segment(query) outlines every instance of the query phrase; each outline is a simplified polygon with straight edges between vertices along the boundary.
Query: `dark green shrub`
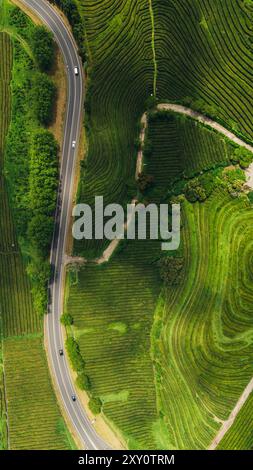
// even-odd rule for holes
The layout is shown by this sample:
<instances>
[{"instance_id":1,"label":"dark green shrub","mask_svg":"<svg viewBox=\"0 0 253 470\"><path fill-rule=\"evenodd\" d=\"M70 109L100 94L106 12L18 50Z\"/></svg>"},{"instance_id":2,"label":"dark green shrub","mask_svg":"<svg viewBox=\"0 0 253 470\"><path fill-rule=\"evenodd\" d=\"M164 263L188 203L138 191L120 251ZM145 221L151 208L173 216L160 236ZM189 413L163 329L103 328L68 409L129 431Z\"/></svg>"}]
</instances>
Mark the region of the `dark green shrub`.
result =
<instances>
[{"instance_id":1,"label":"dark green shrub","mask_svg":"<svg viewBox=\"0 0 253 470\"><path fill-rule=\"evenodd\" d=\"M77 385L81 390L88 391L91 389L91 385L89 377L84 373L80 373L82 374L78 374L78 376L76 380L76 383Z\"/></svg>"},{"instance_id":2,"label":"dark green shrub","mask_svg":"<svg viewBox=\"0 0 253 470\"><path fill-rule=\"evenodd\" d=\"M56 97L56 88L53 82L46 74L41 73L37 74L34 83L34 95L35 109L37 117L41 125L48 126L53 120L53 113L54 105Z\"/></svg>"},{"instance_id":3,"label":"dark green shrub","mask_svg":"<svg viewBox=\"0 0 253 470\"><path fill-rule=\"evenodd\" d=\"M72 315L68 313L64 313L63 315L62 313L61 319L61 323L65 326L71 326L73 323L73 319Z\"/></svg>"},{"instance_id":4,"label":"dark green shrub","mask_svg":"<svg viewBox=\"0 0 253 470\"><path fill-rule=\"evenodd\" d=\"M102 409L102 402L99 397L94 397L90 399L89 403L89 407L93 414L96 415L100 414Z\"/></svg>"},{"instance_id":5,"label":"dark green shrub","mask_svg":"<svg viewBox=\"0 0 253 470\"><path fill-rule=\"evenodd\" d=\"M54 63L55 53L55 49L54 45L53 34L47 30L44 26L35 26L32 36L32 47L35 59L41 71L50 71Z\"/></svg>"},{"instance_id":6,"label":"dark green shrub","mask_svg":"<svg viewBox=\"0 0 253 470\"><path fill-rule=\"evenodd\" d=\"M73 337L69 337L66 341L66 347L72 366L75 371L79 372L83 372L84 370L85 364L80 352L80 349L78 344Z\"/></svg>"}]
</instances>

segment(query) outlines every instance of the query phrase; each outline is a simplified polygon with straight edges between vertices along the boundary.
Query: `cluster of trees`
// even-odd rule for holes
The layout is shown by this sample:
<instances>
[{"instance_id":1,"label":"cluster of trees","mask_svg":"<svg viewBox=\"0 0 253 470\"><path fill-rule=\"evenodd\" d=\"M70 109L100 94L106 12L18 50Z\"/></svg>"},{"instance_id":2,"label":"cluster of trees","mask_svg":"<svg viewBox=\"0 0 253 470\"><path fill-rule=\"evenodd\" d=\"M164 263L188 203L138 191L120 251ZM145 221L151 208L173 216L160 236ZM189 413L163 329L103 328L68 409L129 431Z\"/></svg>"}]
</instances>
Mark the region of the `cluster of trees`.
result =
<instances>
[{"instance_id":1,"label":"cluster of trees","mask_svg":"<svg viewBox=\"0 0 253 470\"><path fill-rule=\"evenodd\" d=\"M154 177L143 172L141 173L139 173L138 178L138 182L137 180L139 190L143 193L147 191L149 189L154 185Z\"/></svg>"},{"instance_id":2,"label":"cluster of trees","mask_svg":"<svg viewBox=\"0 0 253 470\"><path fill-rule=\"evenodd\" d=\"M18 236L24 251L28 256L27 271L31 281L35 308L39 315L45 314L47 307L47 286L50 275L50 267L48 257L53 232L58 183L58 146L52 134L41 127L50 124L53 118L53 109L56 92L54 84L46 74L53 66L55 54L53 35L45 28L41 26L35 26L28 16L19 8L11 5L8 11L8 19L10 26L30 45L33 55L32 59L19 40L13 40L15 66L13 70L12 85L12 115L5 147L5 175L7 180L11 203L15 210L15 219Z\"/></svg>"},{"instance_id":3,"label":"cluster of trees","mask_svg":"<svg viewBox=\"0 0 253 470\"><path fill-rule=\"evenodd\" d=\"M72 336L69 336L66 341L66 347L68 355L70 359L73 370L77 372L77 376L76 383L77 385L81 390L90 391L91 387L90 379L86 373L85 368L85 363L81 354L80 349L78 344Z\"/></svg>"},{"instance_id":4,"label":"cluster of trees","mask_svg":"<svg viewBox=\"0 0 253 470\"><path fill-rule=\"evenodd\" d=\"M163 257L158 261L158 265L160 272L160 276L165 285L171 286L175 286L180 284L183 279L184 269L183 271L184 265L184 258L180 257Z\"/></svg>"},{"instance_id":5,"label":"cluster of trees","mask_svg":"<svg viewBox=\"0 0 253 470\"><path fill-rule=\"evenodd\" d=\"M214 172L207 172L202 175L191 180L185 185L184 192L186 197L189 202L194 202L198 201L202 202L206 200L212 193L214 189L216 184L216 180Z\"/></svg>"},{"instance_id":6,"label":"cluster of trees","mask_svg":"<svg viewBox=\"0 0 253 470\"><path fill-rule=\"evenodd\" d=\"M30 206L32 210L38 214L48 215L52 215L55 209L57 193L56 192L58 184L58 144L52 133L44 129L41 129L36 132L34 136L30 162Z\"/></svg>"},{"instance_id":7,"label":"cluster of trees","mask_svg":"<svg viewBox=\"0 0 253 470\"><path fill-rule=\"evenodd\" d=\"M46 72L50 71L53 67L55 56L55 47L53 38L53 34L49 31L43 26L36 26L33 30L31 41L32 48L34 56L40 70Z\"/></svg>"},{"instance_id":8,"label":"cluster of trees","mask_svg":"<svg viewBox=\"0 0 253 470\"><path fill-rule=\"evenodd\" d=\"M39 252L39 255L43 258L47 257L52 235L54 222L54 215L57 197L58 177L58 145L52 133L41 128L34 136L30 162L29 187L29 206L32 214L28 227L29 238Z\"/></svg>"},{"instance_id":9,"label":"cluster of trees","mask_svg":"<svg viewBox=\"0 0 253 470\"><path fill-rule=\"evenodd\" d=\"M54 224L54 215L57 195L58 177L58 145L53 136L49 131L42 129L36 132L34 136L30 160L29 176L28 180L29 188L26 201L30 216L28 221L26 234L29 241L29 245L33 255L27 268L28 273L32 283L32 291L36 310L41 316L46 312L47 302L47 285L50 274L50 265L48 259L48 254L51 242Z\"/></svg>"},{"instance_id":10,"label":"cluster of trees","mask_svg":"<svg viewBox=\"0 0 253 470\"><path fill-rule=\"evenodd\" d=\"M67 338L66 343L66 348L73 368L76 372L80 374L84 372L85 364L85 363L80 352L80 349L78 344L72 336L71 336Z\"/></svg>"},{"instance_id":11,"label":"cluster of trees","mask_svg":"<svg viewBox=\"0 0 253 470\"><path fill-rule=\"evenodd\" d=\"M70 326L73 324L73 319L72 315L68 313L63 313L61 317L61 321L62 325L67 326L65 327Z\"/></svg>"},{"instance_id":12,"label":"cluster of trees","mask_svg":"<svg viewBox=\"0 0 253 470\"><path fill-rule=\"evenodd\" d=\"M49 76L44 73L38 73L35 77L33 86L34 92L34 98L36 115L39 122L41 124L44 126L48 126L53 120L54 105L56 98L56 87L54 83Z\"/></svg>"},{"instance_id":13,"label":"cluster of trees","mask_svg":"<svg viewBox=\"0 0 253 470\"><path fill-rule=\"evenodd\" d=\"M231 159L233 164L239 164L242 169L245 169L249 167L249 166L253 161L253 156L252 152L251 152L246 149L242 147L239 147L235 149L233 153L232 159Z\"/></svg>"},{"instance_id":14,"label":"cluster of trees","mask_svg":"<svg viewBox=\"0 0 253 470\"><path fill-rule=\"evenodd\" d=\"M10 10L9 17L9 23L10 25L15 27L18 29L22 29L22 30L26 29L29 25L30 21L29 22L29 18L19 7L15 6Z\"/></svg>"},{"instance_id":15,"label":"cluster of trees","mask_svg":"<svg viewBox=\"0 0 253 470\"><path fill-rule=\"evenodd\" d=\"M90 398L89 403L89 407L93 414L97 415L101 412L102 408L102 402L99 397L93 396L91 389L91 384L90 379L85 370L85 363L81 354L79 346L75 339L71 336L69 336L66 341L66 347L67 351L73 370L77 372L76 385L82 390L88 392ZM62 317L63 324L67 320L68 324L70 319L69 319L65 313Z\"/></svg>"},{"instance_id":16,"label":"cluster of trees","mask_svg":"<svg viewBox=\"0 0 253 470\"><path fill-rule=\"evenodd\" d=\"M101 412L102 408L102 402L100 398L98 397L92 397L89 402L89 404L88 404L91 411L94 415L98 415Z\"/></svg>"},{"instance_id":17,"label":"cluster of trees","mask_svg":"<svg viewBox=\"0 0 253 470\"><path fill-rule=\"evenodd\" d=\"M82 17L78 9L77 4L75 0L48 0L52 3L58 6L64 13L68 19L72 29L74 37L78 45L79 51L79 55L84 63L86 59L85 46L85 31L84 22Z\"/></svg>"},{"instance_id":18,"label":"cluster of trees","mask_svg":"<svg viewBox=\"0 0 253 470\"><path fill-rule=\"evenodd\" d=\"M224 171L222 177L223 177L221 183L224 183L226 188L231 196L236 198L241 191L246 180L245 172L241 169L239 168L235 168L233 169L228 169Z\"/></svg>"}]
</instances>

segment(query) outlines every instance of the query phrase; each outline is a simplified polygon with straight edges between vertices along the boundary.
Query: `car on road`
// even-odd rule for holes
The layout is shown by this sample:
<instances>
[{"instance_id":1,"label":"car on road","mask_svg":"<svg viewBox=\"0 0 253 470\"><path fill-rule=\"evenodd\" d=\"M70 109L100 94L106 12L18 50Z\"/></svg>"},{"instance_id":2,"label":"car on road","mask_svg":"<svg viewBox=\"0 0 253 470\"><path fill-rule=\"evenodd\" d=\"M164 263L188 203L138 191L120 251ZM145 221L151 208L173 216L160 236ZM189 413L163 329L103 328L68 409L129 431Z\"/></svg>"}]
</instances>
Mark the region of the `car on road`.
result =
<instances>
[{"instance_id":1,"label":"car on road","mask_svg":"<svg viewBox=\"0 0 253 470\"><path fill-rule=\"evenodd\" d=\"M77 77L79 74L79 70L77 66L74 67L74 72Z\"/></svg>"},{"instance_id":2,"label":"car on road","mask_svg":"<svg viewBox=\"0 0 253 470\"><path fill-rule=\"evenodd\" d=\"M62 356L64 355L63 349L60 349L59 351L59 355Z\"/></svg>"},{"instance_id":3,"label":"car on road","mask_svg":"<svg viewBox=\"0 0 253 470\"><path fill-rule=\"evenodd\" d=\"M76 395L72 395L71 397L73 402L75 402L77 398L76 399Z\"/></svg>"},{"instance_id":4,"label":"car on road","mask_svg":"<svg viewBox=\"0 0 253 470\"><path fill-rule=\"evenodd\" d=\"M76 145L76 141L74 141L76 140L72 141L72 149L75 149Z\"/></svg>"}]
</instances>

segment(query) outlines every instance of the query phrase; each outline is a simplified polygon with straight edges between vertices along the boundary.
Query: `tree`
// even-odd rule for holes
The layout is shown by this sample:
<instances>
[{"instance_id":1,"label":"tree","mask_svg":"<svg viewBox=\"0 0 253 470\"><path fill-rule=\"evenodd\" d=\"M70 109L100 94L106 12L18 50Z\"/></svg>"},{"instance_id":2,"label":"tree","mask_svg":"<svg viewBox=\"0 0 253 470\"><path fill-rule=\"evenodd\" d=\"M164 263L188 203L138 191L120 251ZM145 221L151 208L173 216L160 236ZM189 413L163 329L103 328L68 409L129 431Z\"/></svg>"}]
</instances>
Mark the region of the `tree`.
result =
<instances>
[{"instance_id":1,"label":"tree","mask_svg":"<svg viewBox=\"0 0 253 470\"><path fill-rule=\"evenodd\" d=\"M84 22L77 5L75 0L48 0L52 3L54 3L60 7L67 17L69 21L72 28L73 34L75 38L78 45L80 55L84 63L86 58L85 49L85 37Z\"/></svg>"},{"instance_id":2,"label":"tree","mask_svg":"<svg viewBox=\"0 0 253 470\"><path fill-rule=\"evenodd\" d=\"M30 188L29 197L30 208L33 212L34 216L39 214L45 216L53 216L55 211L57 195L58 179L58 145L52 133L46 130L40 130L35 134L33 144L30 162L30 167L29 184Z\"/></svg>"},{"instance_id":3,"label":"tree","mask_svg":"<svg viewBox=\"0 0 253 470\"><path fill-rule=\"evenodd\" d=\"M56 97L56 88L53 82L46 74L42 73L37 73L34 84L34 90L36 107L35 110L39 121L42 125L47 126L52 122L53 118L53 113L54 105Z\"/></svg>"},{"instance_id":4,"label":"tree","mask_svg":"<svg viewBox=\"0 0 253 470\"><path fill-rule=\"evenodd\" d=\"M73 337L69 337L66 341L66 347L72 366L74 370L80 373L83 373L84 371L85 364L80 352L80 349L78 344Z\"/></svg>"},{"instance_id":5,"label":"tree","mask_svg":"<svg viewBox=\"0 0 253 470\"><path fill-rule=\"evenodd\" d=\"M33 33L32 38L32 48L34 55L39 67L43 71L50 71L53 65L55 56L55 50L53 38L53 34L47 30L44 26L36 26Z\"/></svg>"},{"instance_id":6,"label":"tree","mask_svg":"<svg viewBox=\"0 0 253 470\"><path fill-rule=\"evenodd\" d=\"M88 405L93 414L96 415L100 414L102 409L102 402L100 398L98 397L92 397L90 400Z\"/></svg>"},{"instance_id":7,"label":"tree","mask_svg":"<svg viewBox=\"0 0 253 470\"><path fill-rule=\"evenodd\" d=\"M253 160L253 156L252 152L251 152L246 149L242 147L239 147L235 149L231 158L232 163L235 164L239 163L242 169L246 169L251 164Z\"/></svg>"},{"instance_id":8,"label":"tree","mask_svg":"<svg viewBox=\"0 0 253 470\"><path fill-rule=\"evenodd\" d=\"M183 274L184 272L183 270L185 262L184 263L184 258L178 257L163 257L165 258L161 258L158 262L158 264L160 271L160 276L163 281L166 285L172 286L179 285L183 278Z\"/></svg>"},{"instance_id":9,"label":"tree","mask_svg":"<svg viewBox=\"0 0 253 470\"><path fill-rule=\"evenodd\" d=\"M146 191L152 187L154 183L154 177L151 175L146 174L143 172L138 174L138 185L139 189L142 193Z\"/></svg>"},{"instance_id":10,"label":"tree","mask_svg":"<svg viewBox=\"0 0 253 470\"><path fill-rule=\"evenodd\" d=\"M65 314L62 314L60 322L65 326L71 326L73 323L73 319L72 315L68 313L63 313Z\"/></svg>"},{"instance_id":11,"label":"tree","mask_svg":"<svg viewBox=\"0 0 253 470\"><path fill-rule=\"evenodd\" d=\"M82 374L78 374L76 381L77 386L82 390L87 391L89 391L91 389L91 385L89 377L84 373L80 373Z\"/></svg>"},{"instance_id":12,"label":"tree","mask_svg":"<svg viewBox=\"0 0 253 470\"><path fill-rule=\"evenodd\" d=\"M28 225L28 236L29 238L39 250L43 256L47 256L51 243L53 233L54 223L54 218L47 215L41 214L37 214L33 217L32 217Z\"/></svg>"}]
</instances>

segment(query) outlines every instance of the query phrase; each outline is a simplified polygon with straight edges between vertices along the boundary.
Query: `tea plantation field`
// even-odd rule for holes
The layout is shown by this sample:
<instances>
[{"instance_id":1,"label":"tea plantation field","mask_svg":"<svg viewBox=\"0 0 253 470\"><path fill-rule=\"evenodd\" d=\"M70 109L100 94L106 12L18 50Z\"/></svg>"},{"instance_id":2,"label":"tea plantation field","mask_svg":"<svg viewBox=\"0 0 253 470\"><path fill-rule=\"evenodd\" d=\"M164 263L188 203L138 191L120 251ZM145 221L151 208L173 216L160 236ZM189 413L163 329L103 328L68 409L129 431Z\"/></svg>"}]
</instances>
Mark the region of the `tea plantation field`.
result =
<instances>
[{"instance_id":1,"label":"tea plantation field","mask_svg":"<svg viewBox=\"0 0 253 470\"><path fill-rule=\"evenodd\" d=\"M25 78L24 57L30 74L36 72L36 68L31 68L31 63L27 52L29 48L15 40L15 30L13 26L10 35L0 31L0 199L0 313L0 338L1 342L0 355L0 402L1 406L0 415L0 448L23 449L71 449L72 443L67 432L53 391L46 360L42 336L42 320L35 309L31 292L31 284L26 271L25 262L20 249L16 227L16 212L10 204L10 188L6 180L6 139L9 132L15 128L14 119L18 121L20 128L18 142L20 146L18 155L20 163L22 156L28 169L29 164L27 147L22 146L27 138L24 123L29 126L30 134L36 122L31 112L31 101L28 86L27 95L23 96L23 107L18 115L17 108L13 116L13 105L17 107L20 102L19 98ZM4 23L5 30L12 6L6 1L0 5L0 24ZM10 173L16 183L21 181L23 176L20 171ZM28 108L24 107L29 102Z\"/></svg>"},{"instance_id":2,"label":"tea plantation field","mask_svg":"<svg viewBox=\"0 0 253 470\"><path fill-rule=\"evenodd\" d=\"M252 2L240 0L152 0L154 14L156 55L158 67L157 90L159 100L179 101L196 108L222 121L225 125L246 136L253 140L253 128L252 113L253 105L252 82L252 68L253 64L252 43L253 33L252 29L253 7Z\"/></svg>"},{"instance_id":3,"label":"tea plantation field","mask_svg":"<svg viewBox=\"0 0 253 470\"><path fill-rule=\"evenodd\" d=\"M74 335L80 346L94 394L101 398L105 415L123 435L130 448L207 448L219 427L219 423L227 418L237 399L253 373L251 351L253 328L250 314L253 291L250 285L252 273L249 261L253 248L250 233L253 213L246 194L233 200L225 187L217 190L203 203L183 203L181 256L184 261L183 276L177 284L163 286L157 264L161 254L160 242L127 242L108 264L96 267L88 266L78 273L78 282L71 284L67 307L74 319ZM190 120L182 119L175 115L158 116L150 120L148 134L153 152L146 158L147 171L155 176L154 190L148 195L151 199L157 195L157 190L165 195L170 183L181 175L193 176L204 170L218 168L221 177L224 165L229 167L233 149L223 138ZM239 375L238 366L243 363ZM236 299L235 292L240 293Z\"/></svg>"},{"instance_id":4,"label":"tea plantation field","mask_svg":"<svg viewBox=\"0 0 253 470\"><path fill-rule=\"evenodd\" d=\"M43 349L43 339L39 336L32 336L20 338L9 338L4 341L4 353L7 397L7 402L10 446L12 450L31 449L63 450L71 448L72 443L66 431L65 426L55 399L48 371L45 353Z\"/></svg>"},{"instance_id":5,"label":"tea plantation field","mask_svg":"<svg viewBox=\"0 0 253 470\"><path fill-rule=\"evenodd\" d=\"M121 433L131 448L147 448L152 449L156 445L153 433L153 427L157 419L156 400L152 362L150 358L150 331L152 324L153 313L160 290L159 272L155 264L156 259L160 254L160 243L155 241L132 241L108 264L97 267L86 267L78 273L79 283L70 286L70 295L67 306L68 311L74 318L74 334L79 344L86 366L86 372L90 378L94 395L98 395L104 403L103 409L106 416Z\"/></svg>"},{"instance_id":6,"label":"tea plantation field","mask_svg":"<svg viewBox=\"0 0 253 470\"><path fill-rule=\"evenodd\" d=\"M252 393L237 416L232 426L226 434L220 443L217 449L224 450L253 450L253 417L252 413L253 399Z\"/></svg>"},{"instance_id":7,"label":"tea plantation field","mask_svg":"<svg viewBox=\"0 0 253 470\"><path fill-rule=\"evenodd\" d=\"M84 19L88 44L89 66L88 72L89 78L86 106L87 133L89 141L88 156L83 168L79 189L78 199L94 205L94 195L104 195L105 203L114 202L124 203L129 200L129 187L134 181L135 165L137 152L135 142L139 134L138 121L146 108L146 100L153 91L154 64L151 44L152 40L152 29L150 15L149 2L145 0L132 1L128 0L123 2L112 0L104 2L81 0L79 2ZM75 241L75 252L84 253L92 258L98 255L101 251L101 243L84 244Z\"/></svg>"},{"instance_id":8,"label":"tea plantation field","mask_svg":"<svg viewBox=\"0 0 253 470\"><path fill-rule=\"evenodd\" d=\"M218 428L220 420L226 420L243 390L253 375L252 356L253 327L252 322L252 300L253 296L252 281L252 227L253 215L252 208L244 198L232 200L223 190L217 190L206 203L184 204L183 250L184 254L184 279L176 286L167 286L164 295L164 302L156 311L153 342L159 409L164 417L163 422L167 429L168 443L169 447L184 449L194 448L199 449L207 447Z\"/></svg>"}]
</instances>

